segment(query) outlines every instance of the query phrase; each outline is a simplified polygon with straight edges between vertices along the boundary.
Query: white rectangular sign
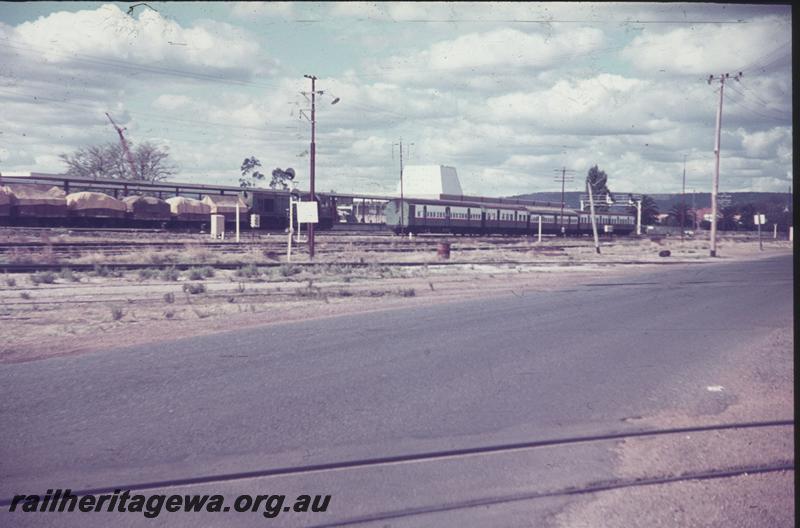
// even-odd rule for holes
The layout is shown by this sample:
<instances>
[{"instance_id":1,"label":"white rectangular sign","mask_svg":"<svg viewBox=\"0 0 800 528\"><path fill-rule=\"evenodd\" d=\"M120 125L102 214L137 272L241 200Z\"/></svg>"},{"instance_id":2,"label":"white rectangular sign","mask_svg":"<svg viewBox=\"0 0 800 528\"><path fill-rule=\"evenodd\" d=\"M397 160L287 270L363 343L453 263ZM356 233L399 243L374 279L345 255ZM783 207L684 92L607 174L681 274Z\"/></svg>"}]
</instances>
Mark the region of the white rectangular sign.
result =
<instances>
[{"instance_id":1,"label":"white rectangular sign","mask_svg":"<svg viewBox=\"0 0 800 528\"><path fill-rule=\"evenodd\" d=\"M762 225L766 224L766 218L764 214L756 214L758 215L754 215L754 224L758 225Z\"/></svg>"},{"instance_id":2,"label":"white rectangular sign","mask_svg":"<svg viewBox=\"0 0 800 528\"><path fill-rule=\"evenodd\" d=\"M297 219L298 223L318 223L318 210L316 201L305 201L303 202L297 202Z\"/></svg>"}]
</instances>

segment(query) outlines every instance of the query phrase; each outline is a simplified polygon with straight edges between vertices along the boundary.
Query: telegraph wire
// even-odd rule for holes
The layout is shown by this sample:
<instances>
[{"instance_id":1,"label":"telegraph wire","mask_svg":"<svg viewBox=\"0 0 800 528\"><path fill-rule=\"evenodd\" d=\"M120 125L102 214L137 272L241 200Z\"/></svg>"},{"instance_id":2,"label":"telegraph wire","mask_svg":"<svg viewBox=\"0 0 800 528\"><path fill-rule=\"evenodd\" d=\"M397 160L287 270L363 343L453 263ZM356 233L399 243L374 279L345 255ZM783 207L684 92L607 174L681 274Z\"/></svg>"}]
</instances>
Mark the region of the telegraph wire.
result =
<instances>
[{"instance_id":1,"label":"telegraph wire","mask_svg":"<svg viewBox=\"0 0 800 528\"><path fill-rule=\"evenodd\" d=\"M780 117L776 115L770 115L755 108L747 100L745 94L737 89L731 84L727 87L738 94L742 98L730 98L731 102L738 105L754 114L764 118L776 121L782 121L784 122L788 120L790 116ZM768 112L772 109L766 108Z\"/></svg>"},{"instance_id":2,"label":"telegraph wire","mask_svg":"<svg viewBox=\"0 0 800 528\"><path fill-rule=\"evenodd\" d=\"M70 58L75 61L104 66L109 66L122 69L136 70L143 72L204 80L226 84L267 88L278 88L278 85L251 81L229 79L199 72L193 72L172 68L142 65L111 59L106 59L89 55L59 51L52 47L40 46L34 47L0 42L0 46L21 50L38 51L45 49L52 49L54 53ZM54 66L59 66L55 64L47 64Z\"/></svg>"},{"instance_id":3,"label":"telegraph wire","mask_svg":"<svg viewBox=\"0 0 800 528\"><path fill-rule=\"evenodd\" d=\"M145 116L151 119L196 125L252 130L256 132L270 134L287 135L289 130L293 129L293 127L287 127L287 132L271 129L267 129L243 125L228 124L209 121L205 121L161 116L144 112L126 110L131 116ZM33 96L28 96L0 89L0 94L9 94L17 97L18 101L24 104L34 104L36 100L42 100L51 102L62 105L67 105L99 112L104 108L103 103L97 103L96 107L86 104L76 103L37 95ZM25 100L29 98L35 99L33 101Z\"/></svg>"}]
</instances>

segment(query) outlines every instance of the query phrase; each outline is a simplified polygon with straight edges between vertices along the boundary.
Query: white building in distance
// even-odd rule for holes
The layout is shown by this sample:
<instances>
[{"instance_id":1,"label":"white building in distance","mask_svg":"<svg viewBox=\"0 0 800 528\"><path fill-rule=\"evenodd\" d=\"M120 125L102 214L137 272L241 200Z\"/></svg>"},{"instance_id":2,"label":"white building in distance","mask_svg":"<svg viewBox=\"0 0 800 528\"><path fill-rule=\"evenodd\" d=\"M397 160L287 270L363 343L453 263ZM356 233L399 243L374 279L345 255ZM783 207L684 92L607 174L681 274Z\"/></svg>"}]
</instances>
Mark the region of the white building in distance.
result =
<instances>
[{"instance_id":1,"label":"white building in distance","mask_svg":"<svg viewBox=\"0 0 800 528\"><path fill-rule=\"evenodd\" d=\"M440 165L409 165L404 167L403 174L403 196L407 198L417 198L438 199L440 194L462 195L463 193L455 167ZM400 184L398 181L397 190L397 195L400 195Z\"/></svg>"}]
</instances>

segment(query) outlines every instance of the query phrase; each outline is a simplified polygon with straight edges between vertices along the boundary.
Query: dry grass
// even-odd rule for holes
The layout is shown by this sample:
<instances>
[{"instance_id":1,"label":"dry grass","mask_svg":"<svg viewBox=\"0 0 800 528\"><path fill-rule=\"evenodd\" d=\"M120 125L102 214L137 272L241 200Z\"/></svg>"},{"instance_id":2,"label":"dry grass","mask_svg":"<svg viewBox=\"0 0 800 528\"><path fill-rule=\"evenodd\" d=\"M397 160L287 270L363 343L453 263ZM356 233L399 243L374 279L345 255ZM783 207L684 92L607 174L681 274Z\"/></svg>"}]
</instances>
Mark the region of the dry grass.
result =
<instances>
[{"instance_id":1,"label":"dry grass","mask_svg":"<svg viewBox=\"0 0 800 528\"><path fill-rule=\"evenodd\" d=\"M665 241L660 244L648 240L602 245L602 255L595 256L591 240L580 240L554 255L544 256L531 249L535 243L522 242L517 245L526 251L463 252L460 256L457 243L453 244L454 259L472 264L445 268L432 266L400 267L375 263L388 255L371 255L367 266L354 266L334 261L308 268L288 265L270 268L242 265L246 272L215 270L214 277L203 277L203 283L182 281L188 291L181 295L181 288L172 282L182 275L173 268L132 273L116 278L101 273L85 274L87 279L80 282L59 281L56 288L43 283L36 289L36 302L21 302L31 294L14 289L0 289L3 317L15 318L15 325L0 325L0 361L5 350L35 349L51 342L60 344L67 334L72 339L94 339L105 331L124 332L133 340L151 338L151 329L163 324L172 329L184 328L184 335L170 329L164 338L195 334L201 328L230 328L229 317L256 314L252 320L262 323L292 316L297 317L377 307L393 302L426 302L430 299L459 299L507 292L511 289L553 289L570 280L584 280L597 274L597 267L591 264L630 260L658 262L657 250L670 249L674 260L707 260L707 240ZM745 244L733 240L720 242L721 254L751 254L758 244ZM605 266L604 273L624 273L622 266ZM491 264L508 256L518 263L513 265ZM122 314L117 320L110 309L119 308ZM205 292L188 290L205 284ZM776 242L771 249L781 246Z\"/></svg>"}]
</instances>

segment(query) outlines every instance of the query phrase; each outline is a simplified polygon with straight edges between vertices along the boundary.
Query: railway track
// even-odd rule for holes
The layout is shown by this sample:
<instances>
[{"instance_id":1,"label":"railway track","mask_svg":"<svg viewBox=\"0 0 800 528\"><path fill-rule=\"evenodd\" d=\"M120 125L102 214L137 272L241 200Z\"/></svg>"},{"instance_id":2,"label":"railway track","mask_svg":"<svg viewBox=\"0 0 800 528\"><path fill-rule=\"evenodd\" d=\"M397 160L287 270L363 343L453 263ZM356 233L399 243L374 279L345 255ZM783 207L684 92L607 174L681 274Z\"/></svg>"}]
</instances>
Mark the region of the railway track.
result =
<instances>
[{"instance_id":1,"label":"railway track","mask_svg":"<svg viewBox=\"0 0 800 528\"><path fill-rule=\"evenodd\" d=\"M708 432L794 427L794 419L726 423L685 427L642 429L631 431L613 431L591 435L528 441L508 444L500 444L403 454L383 457L345 460L324 463L252 470L244 472L212 475L200 475L153 482L125 483L73 491L76 496L106 494L121 489L132 491L158 490L214 483L238 481L269 477L317 474L324 472L382 467L403 463L419 463L458 459L487 455L602 442ZM795 462L786 460L767 464L746 464L735 467L713 468L676 475L622 479L587 484L549 491L507 495L423 508L389 511L362 517L356 517L324 526L346 526L436 512L475 507L500 503L567 495L575 495L628 487L652 485L691 480L729 477L748 474L795 470ZM11 497L0 498L0 507L8 507L11 503Z\"/></svg>"},{"instance_id":2,"label":"railway track","mask_svg":"<svg viewBox=\"0 0 800 528\"><path fill-rule=\"evenodd\" d=\"M117 241L101 242L88 241L74 242L8 242L0 243L0 265L4 259L10 264L39 260L54 260L76 258L89 254L99 254L111 258L144 252L200 251L230 255L250 253L255 250L278 255L286 251L285 240L262 240L257 242L218 242L212 241L190 242ZM406 239L366 239L320 240L317 245L317 253L338 253L342 251L357 251L365 253L402 253L416 251L434 251L443 240L422 238L410 240ZM562 252L569 247L578 247L580 244L549 244L545 246L537 246L513 239L489 239L461 240L450 242L452 250L461 251L481 251L502 250L516 252ZM303 251L305 244L301 243L296 246L298 251Z\"/></svg>"},{"instance_id":3,"label":"railway track","mask_svg":"<svg viewBox=\"0 0 800 528\"><path fill-rule=\"evenodd\" d=\"M91 272L103 267L109 270L132 271L144 269L158 269L173 268L177 270L186 270L200 266L207 266L222 270L236 270L250 265L262 268L273 268L289 265L304 268L324 268L330 266L353 267L367 267L372 266L381 267L404 268L428 267L432 268L462 266L521 266L533 268L538 267L578 267L584 265L600 266L623 265L666 265L709 264L703 261L667 260L654 261L638 260L618 260L578 262L559 260L524 261L508 260L496 260L489 262L447 260L438 262L418 261L399 262L395 261L377 261L373 262L355 261L315 262L293 262L289 264L277 261L237 262L169 263L164 264L142 263L75 264L64 263L54 264L0 264L0 273L14 274L19 273L30 273L42 271L51 271L56 272L67 269L74 272Z\"/></svg>"}]
</instances>

